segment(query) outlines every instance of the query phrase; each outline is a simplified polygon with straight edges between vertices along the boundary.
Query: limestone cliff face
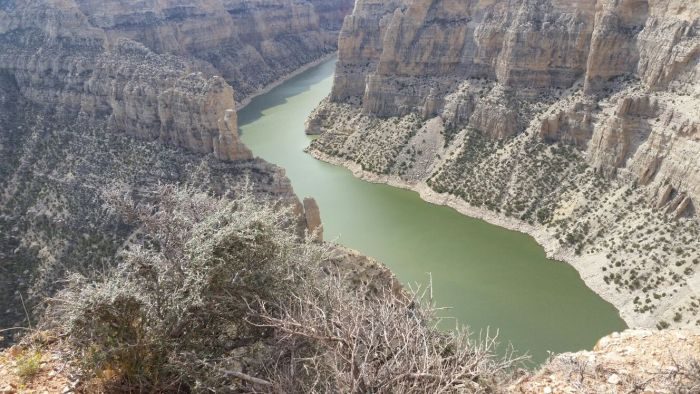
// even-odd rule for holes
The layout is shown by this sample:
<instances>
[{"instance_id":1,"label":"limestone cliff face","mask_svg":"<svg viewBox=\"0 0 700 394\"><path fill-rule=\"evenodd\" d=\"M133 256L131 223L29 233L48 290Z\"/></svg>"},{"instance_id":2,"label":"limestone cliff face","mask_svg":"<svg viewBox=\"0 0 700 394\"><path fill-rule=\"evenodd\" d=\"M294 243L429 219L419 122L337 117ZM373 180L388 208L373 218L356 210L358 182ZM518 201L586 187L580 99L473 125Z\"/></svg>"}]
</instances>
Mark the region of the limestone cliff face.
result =
<instances>
[{"instance_id":1,"label":"limestone cliff face","mask_svg":"<svg viewBox=\"0 0 700 394\"><path fill-rule=\"evenodd\" d=\"M201 69L220 75L234 87L237 101L241 101L262 87L307 63L335 50L337 34L344 16L352 9L353 0L322 1L318 0L199 0L193 1L171 0L128 2L117 0L76 0L77 5L93 26L103 29L109 37L126 37L142 43L156 53L167 53L190 57L197 60Z\"/></svg>"},{"instance_id":2,"label":"limestone cliff face","mask_svg":"<svg viewBox=\"0 0 700 394\"><path fill-rule=\"evenodd\" d=\"M95 122L108 119L107 128L112 131L187 148L197 153L211 153L223 160L251 159L251 154L238 140L234 98L243 99L267 84L332 50L336 46L332 35L352 3L347 0L337 0L332 2L279 0L273 1L210 0L188 1L173 0L140 2L76 0L4 1L0 7L0 68L12 73L23 95L29 100L44 107L66 121L79 117Z\"/></svg>"},{"instance_id":3,"label":"limestone cliff face","mask_svg":"<svg viewBox=\"0 0 700 394\"><path fill-rule=\"evenodd\" d=\"M653 98L666 121L655 128L643 122L634 114L615 113L593 125L593 118L609 115L581 102L573 104L580 109L574 113L557 113L543 121L543 131L550 140L561 138L580 146L586 145L597 128L591 150L591 164L609 173L628 166L633 172L667 181L678 171L663 166L663 156L684 155L674 152L678 146L691 146L699 123L697 92L677 91L678 86L697 86L699 75L700 40L698 30L700 7L696 2L632 0L618 1L564 1L536 0L500 2L480 1L416 0L400 3L384 2L382 8L371 2L360 2L341 33L338 71L331 100L338 102L361 100L364 113L384 117L420 113L426 117L444 115L455 124L450 107L460 106L463 112L458 122L486 132L498 138L510 136L522 131L532 118L521 119L517 114L533 102L531 95L546 94L557 88L568 89L583 80L585 92L594 94L613 89L612 79L618 77L639 79L641 89L656 93L670 90L674 97ZM448 98L464 79L485 79L493 84L480 91L476 100L474 94ZM660 128L684 130L666 136L683 142L670 144L666 153L659 153ZM700 202L695 185L682 188ZM680 159L683 172L698 173L698 168L689 168ZM649 143L630 147L630 140L641 140ZM633 100L621 94L617 100ZM674 100L684 100L682 109ZM642 112L648 116L655 111Z\"/></svg>"},{"instance_id":4,"label":"limestone cliff face","mask_svg":"<svg viewBox=\"0 0 700 394\"><path fill-rule=\"evenodd\" d=\"M636 74L651 88L662 88L685 71L693 72L697 55L697 5L686 0L660 1L648 0L598 1L520 0L500 2L472 0L466 1L436 0L405 0L384 2L360 1L341 31L340 58L333 97L335 102L365 96L365 109L369 112L374 104L373 96L383 92L403 96L407 93L382 84L399 77L432 78L431 82L444 94L455 86L440 85L440 80L450 77L460 80L471 78L486 78L514 88L567 88L583 77L589 90L594 89L596 84L621 75ZM401 103L386 96L386 112L376 114L388 116L400 113ZM418 89L414 80L411 96L417 96L420 103L430 94L430 89Z\"/></svg>"},{"instance_id":5,"label":"limestone cliff face","mask_svg":"<svg viewBox=\"0 0 700 394\"><path fill-rule=\"evenodd\" d=\"M371 21L370 15L382 15L380 20L387 27L371 30L360 24L354 25L346 24L341 34L337 85L351 84L346 75L355 76L355 84L344 96L334 90L335 101L351 95L357 98L364 96L363 104L366 111L383 116L397 115L421 106L428 95L444 95L454 88L453 82L471 78L485 78L499 81L508 86L568 86L581 76L586 66L586 57L593 25L594 6L592 2L512 1L504 2L479 1L420 0L404 2L380 13L368 2L359 2L351 18ZM357 49L351 53L345 51L346 46ZM428 77L431 81L416 81ZM391 84L398 78L404 81ZM410 84L412 89L401 89ZM352 35L360 29L363 33Z\"/></svg>"},{"instance_id":6,"label":"limestone cliff face","mask_svg":"<svg viewBox=\"0 0 700 394\"><path fill-rule=\"evenodd\" d=\"M393 0L389 1L377 0L357 0L353 13L345 19L338 41L339 61L336 71L331 97L338 101L344 101L353 98L361 97L364 91L366 76L375 69L381 55L383 47L382 40L394 12L399 12L401 7L405 7L406 0Z\"/></svg>"},{"instance_id":7,"label":"limestone cliff face","mask_svg":"<svg viewBox=\"0 0 700 394\"><path fill-rule=\"evenodd\" d=\"M700 101L697 90L700 78L700 5L688 0L657 1L653 0L595 1L519 0L502 2L484 1L409 0L390 2L360 1L341 31L338 67L331 102L360 103L364 113L380 117L401 116L416 112L426 118L439 115L452 127L468 126L500 139L521 133L532 122L540 122L542 137L548 141L563 141L588 150L588 163L607 174L620 172L632 175L643 184L653 183L657 188L668 181L692 200L699 201L697 134L700 122ZM581 89L585 94L577 99L552 105L563 89ZM609 110L598 105L603 99L619 109ZM544 119L538 120L543 106L552 106ZM479 86L463 87L464 80L480 81ZM680 172L691 178L681 181ZM629 110L630 105L643 107Z\"/></svg>"},{"instance_id":8,"label":"limestone cliff face","mask_svg":"<svg viewBox=\"0 0 700 394\"><path fill-rule=\"evenodd\" d=\"M419 190L423 197L534 235L551 256L573 263L588 285L616 306L630 326L700 326L696 299L700 293L700 250L698 205L700 196L700 2L688 0L433 0L359 1L343 26L339 42L339 58L332 94L308 119L307 132L321 134L308 150L317 157L349 166L368 179L385 181Z\"/></svg>"},{"instance_id":9,"label":"limestone cliff face","mask_svg":"<svg viewBox=\"0 0 700 394\"><path fill-rule=\"evenodd\" d=\"M122 133L148 140L157 140L171 145L183 147L198 153L212 153L221 160L251 159L252 155L239 141L232 87L221 78L193 72L191 64L184 59L154 53L139 43L123 38L109 39L103 30L93 27L75 3L38 0L20 3L5 8L3 22L0 26L0 68L11 75L25 100L42 107L47 113L66 124L78 121L89 123L106 122L104 126L109 132Z\"/></svg>"}]
</instances>

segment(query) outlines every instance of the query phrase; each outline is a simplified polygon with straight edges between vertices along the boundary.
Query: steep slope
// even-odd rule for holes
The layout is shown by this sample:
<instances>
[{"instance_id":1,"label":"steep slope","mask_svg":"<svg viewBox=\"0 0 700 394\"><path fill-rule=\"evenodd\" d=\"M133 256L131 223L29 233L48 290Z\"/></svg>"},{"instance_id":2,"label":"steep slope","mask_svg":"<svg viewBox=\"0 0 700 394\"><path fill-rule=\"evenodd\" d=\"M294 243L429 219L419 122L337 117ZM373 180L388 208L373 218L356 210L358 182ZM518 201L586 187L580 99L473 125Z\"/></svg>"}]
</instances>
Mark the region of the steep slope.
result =
<instances>
[{"instance_id":1,"label":"steep slope","mask_svg":"<svg viewBox=\"0 0 700 394\"><path fill-rule=\"evenodd\" d=\"M321 135L309 149L316 157L353 168L358 176L418 190L426 200L451 205L464 213L533 234L551 256L568 261L577 268L588 285L619 308L623 317L631 326L699 326L700 274L700 227L696 208L700 195L700 5L688 0L657 1L651 0L595 1L524 0L494 1L413 0L380 2L359 0L353 14L346 19L339 41L339 59L332 95L308 118L307 133Z\"/></svg>"},{"instance_id":2,"label":"steep slope","mask_svg":"<svg viewBox=\"0 0 700 394\"><path fill-rule=\"evenodd\" d=\"M648 330L627 330L621 333L615 333L600 339L593 350L562 354L553 357L534 374L525 376L506 390L511 393L609 393L634 392L657 393L663 392L688 394L700 391L700 364L697 356L700 352L700 332L696 330L670 330L659 332Z\"/></svg>"},{"instance_id":3,"label":"steep slope","mask_svg":"<svg viewBox=\"0 0 700 394\"><path fill-rule=\"evenodd\" d=\"M103 2L44 0L0 1L0 202L0 327L26 323L23 303L30 308L58 287L68 271L96 274L115 262L115 253L135 230L104 208L104 195L115 188L128 191L140 201L149 201L158 185L166 183L186 183L217 194L236 194L248 181L258 197L293 205L299 215L299 229L321 226L317 208L312 199L303 205L295 195L283 170L254 157L239 140L233 88L215 67L189 52L195 48L226 54L226 41L250 33L250 40L268 49L281 37L316 48L304 55L274 52L253 59L256 72L248 72L250 85L256 88L334 48L324 37L346 10L342 1L324 5L317 15L311 2L287 1L269 2L227 2L228 10L240 7L255 14L259 23L247 27L275 29L267 44L241 24L218 40L214 31L221 28L232 30L232 15L220 1L182 2L173 1ZM310 22L301 17L296 28L280 15L291 6L309 14ZM256 80L267 62L274 65L262 79ZM285 22L276 27L264 18ZM245 79L246 74L232 74L231 79ZM277 42L288 50L295 47Z\"/></svg>"},{"instance_id":4,"label":"steep slope","mask_svg":"<svg viewBox=\"0 0 700 394\"><path fill-rule=\"evenodd\" d=\"M237 101L242 101L259 89L310 62L335 50L337 34L344 16L352 9L353 0L337 0L331 1L309 0L298 1L288 0L207 0L185 1L179 0L128 2L117 0L75 0L76 5L92 25L103 30L109 38L126 37L142 43L156 53L167 53L185 56L197 61L196 68L220 75L235 88Z\"/></svg>"}]
</instances>

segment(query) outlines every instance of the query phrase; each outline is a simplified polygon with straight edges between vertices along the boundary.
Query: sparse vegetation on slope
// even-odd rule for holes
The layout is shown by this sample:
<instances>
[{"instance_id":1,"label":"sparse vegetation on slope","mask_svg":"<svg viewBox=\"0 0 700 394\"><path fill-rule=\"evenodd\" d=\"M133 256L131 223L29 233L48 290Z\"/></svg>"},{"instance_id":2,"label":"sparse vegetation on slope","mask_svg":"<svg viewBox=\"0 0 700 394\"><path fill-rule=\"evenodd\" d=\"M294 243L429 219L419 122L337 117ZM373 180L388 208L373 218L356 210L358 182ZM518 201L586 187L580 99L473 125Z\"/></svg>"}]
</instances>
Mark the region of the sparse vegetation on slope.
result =
<instances>
[{"instance_id":1,"label":"sparse vegetation on slope","mask_svg":"<svg viewBox=\"0 0 700 394\"><path fill-rule=\"evenodd\" d=\"M450 205L464 213L534 235L551 257L570 262L593 290L615 305L629 326L656 327L697 327L700 323L697 313L699 275L692 262L700 258L698 203L700 196L699 140L700 122L698 85L700 37L697 33L700 10L698 1L676 0L569 2L546 0L508 2L411 0L357 3L349 23L344 25L339 39L339 57L331 95L312 114L307 123L307 132L321 135L308 150L320 159L347 166L365 179L415 189L428 201Z\"/></svg>"},{"instance_id":2,"label":"sparse vegetation on slope","mask_svg":"<svg viewBox=\"0 0 700 394\"><path fill-rule=\"evenodd\" d=\"M221 194L233 194L246 177L253 181L256 194L261 198L275 198L296 201L288 181L276 167L258 160L230 163L164 146L156 142L141 142L125 136L101 133L100 124L91 127L79 122L64 125L52 117L41 116L41 111L29 106L20 108L12 119L0 120L0 155L8 158L0 163L0 258L3 262L0 278L0 326L7 327L26 321L20 298L22 294L30 310L61 286L67 271L86 273L114 264L114 254L134 228L103 209L102 191L115 182L129 187L136 199L148 200L159 183L185 182Z\"/></svg>"},{"instance_id":3,"label":"sparse vegetation on slope","mask_svg":"<svg viewBox=\"0 0 700 394\"><path fill-rule=\"evenodd\" d=\"M595 170L587 161L584 152L572 145L542 140L535 126L513 137L494 139L482 131L466 126L459 128L446 146L439 142L446 139L440 117L423 123L414 115L398 118L379 119L362 113L360 109L348 104L323 102L320 113L326 131L312 143L309 151L319 157L345 165L360 164L362 172L357 174L372 180L382 181L457 198L471 209L491 212L504 220L519 223L518 228L536 235L550 255L570 262L579 270L592 288L616 305L630 325L662 328L700 326L699 300L691 285L700 259L700 222L693 216L673 218L668 212L655 206L655 189ZM390 168L373 152L403 152L387 155L395 159ZM404 134L416 127L415 137L407 139ZM415 160L418 151L422 152L421 160Z\"/></svg>"},{"instance_id":4,"label":"sparse vegetation on slope","mask_svg":"<svg viewBox=\"0 0 700 394\"><path fill-rule=\"evenodd\" d=\"M446 333L438 329L435 308L421 295L412 296L386 283L358 280L352 273L358 267L329 264L332 246L311 241L313 237L301 238L289 210L258 202L248 193L236 199L219 198L184 187L162 186L154 204L136 203L121 193L112 193L109 202L121 215L137 224L139 229L119 253L120 265L97 278L73 275L67 288L53 299L44 324L66 335L75 359L81 360L85 373L96 380L110 375L112 382L142 390L201 392L211 390L310 392L396 392L434 392L439 390L475 392L492 391L509 378L516 358L496 356L494 338L471 339L467 332Z\"/></svg>"}]
</instances>

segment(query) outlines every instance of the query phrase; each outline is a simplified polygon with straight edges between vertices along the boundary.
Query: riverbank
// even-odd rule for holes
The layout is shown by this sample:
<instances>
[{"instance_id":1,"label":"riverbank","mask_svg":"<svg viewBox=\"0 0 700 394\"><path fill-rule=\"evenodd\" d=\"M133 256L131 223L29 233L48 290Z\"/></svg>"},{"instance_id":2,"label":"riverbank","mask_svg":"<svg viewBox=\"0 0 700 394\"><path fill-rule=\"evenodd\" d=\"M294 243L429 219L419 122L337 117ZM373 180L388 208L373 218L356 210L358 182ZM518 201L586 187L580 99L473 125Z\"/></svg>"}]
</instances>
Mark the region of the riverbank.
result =
<instances>
[{"instance_id":1,"label":"riverbank","mask_svg":"<svg viewBox=\"0 0 700 394\"><path fill-rule=\"evenodd\" d=\"M362 181L341 167L329 165L305 153L310 140L304 133L304 122L309 114L330 91L336 62L331 60L296 77L269 93L256 98L238 117L242 141L258 156L285 169L296 193L302 196L314 196L320 208L324 227L324 236L382 262L407 286L424 283L430 278L435 286L435 302L449 307L443 326L447 329L454 324L467 325L475 332L498 327L504 342L529 352L537 363L545 361L549 352L559 353L591 348L600 337L624 329L626 325L612 305L598 296L583 283L577 271L568 265L557 264L546 258L543 249L529 236L467 217L449 208L427 203L413 192L399 188Z\"/></svg>"},{"instance_id":2,"label":"riverbank","mask_svg":"<svg viewBox=\"0 0 700 394\"><path fill-rule=\"evenodd\" d=\"M250 104L253 99L261 95L268 93L275 88L295 77L307 71L312 68L324 63L333 58L337 55L337 51L334 51L302 66L294 71L283 76L271 83L259 89L254 93L237 103L236 107L236 111L240 111Z\"/></svg>"},{"instance_id":3,"label":"riverbank","mask_svg":"<svg viewBox=\"0 0 700 394\"><path fill-rule=\"evenodd\" d=\"M349 160L331 156L317 150L307 149L307 153L317 159L330 164L346 168L357 178L368 182L383 184L416 192L423 201L437 205L447 206L466 216L482 220L494 225L529 235L543 248L548 258L567 263L575 268L581 278L588 287L606 301L616 308L620 316L629 327L648 327L659 318L653 314L644 316L640 320L640 315L634 312L634 306L629 297L611 292L602 279L598 267L588 263L596 256L577 256L572 249L562 247L556 238L544 228L482 208L475 207L470 205L460 198L447 194L438 193L433 190L424 182L409 183L395 175L380 175L363 170L360 165Z\"/></svg>"}]
</instances>

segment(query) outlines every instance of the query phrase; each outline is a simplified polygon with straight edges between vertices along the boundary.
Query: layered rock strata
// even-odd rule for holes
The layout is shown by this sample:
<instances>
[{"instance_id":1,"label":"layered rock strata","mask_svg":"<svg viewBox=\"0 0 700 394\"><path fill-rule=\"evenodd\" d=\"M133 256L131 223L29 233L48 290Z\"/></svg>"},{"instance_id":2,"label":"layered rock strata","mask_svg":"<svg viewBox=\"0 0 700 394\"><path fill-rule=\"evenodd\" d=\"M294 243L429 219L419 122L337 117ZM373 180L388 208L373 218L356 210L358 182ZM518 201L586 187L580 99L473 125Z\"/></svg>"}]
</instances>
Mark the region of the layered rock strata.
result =
<instances>
[{"instance_id":1,"label":"layered rock strata","mask_svg":"<svg viewBox=\"0 0 700 394\"><path fill-rule=\"evenodd\" d=\"M104 194L118 185L140 201L149 201L159 184L187 184L219 195L235 195L248 182L257 197L295 206L301 231L320 228L320 216L312 201L304 206L295 195L283 170L254 157L239 139L234 88L228 83L249 76L250 87L258 88L301 64L334 48L327 36L348 9L341 0L322 4L316 1L151 1L139 2L67 0L0 1L0 220L0 327L27 324L23 303L30 308L58 286L69 271L91 275L114 264L116 253L135 230L104 208ZM226 75L223 65L240 66L235 56L219 63L205 61L206 56L238 54L248 63ZM240 47L241 39L261 52ZM306 48L295 43L311 48L307 53L294 52ZM287 18L289 9L299 18ZM237 17L247 24L234 23Z\"/></svg>"},{"instance_id":2,"label":"layered rock strata","mask_svg":"<svg viewBox=\"0 0 700 394\"><path fill-rule=\"evenodd\" d=\"M339 42L339 57L332 93L308 119L307 133L321 135L309 149L317 157L353 168L358 176L418 190L429 201L451 205L466 213L534 235L550 255L574 264L588 285L617 306L630 326L699 326L700 270L700 226L696 207L700 199L700 4L687 0L561 1L557 0L465 1L438 0L360 1L343 26Z\"/></svg>"},{"instance_id":3,"label":"layered rock strata","mask_svg":"<svg viewBox=\"0 0 700 394\"><path fill-rule=\"evenodd\" d=\"M124 37L140 42L153 51L160 54L169 53L194 59L199 69L220 75L235 88L237 101L242 101L258 90L302 66L335 50L338 31L345 15L352 10L353 0L293 0L200 0L184 2L180 0L129 2L117 0L75 0L76 5L92 26L102 29L109 38Z\"/></svg>"},{"instance_id":4,"label":"layered rock strata","mask_svg":"<svg viewBox=\"0 0 700 394\"><path fill-rule=\"evenodd\" d=\"M137 42L122 38L109 39L103 30L93 27L75 3L38 0L5 5L0 18L0 68L16 87L27 102L41 107L59 122L68 123L80 118L82 122L101 125L107 132L125 134L147 140L154 140L200 153L210 153L222 160L252 159L250 151L239 142L233 90L222 78L193 71L192 64L185 59L156 54Z\"/></svg>"}]
</instances>

